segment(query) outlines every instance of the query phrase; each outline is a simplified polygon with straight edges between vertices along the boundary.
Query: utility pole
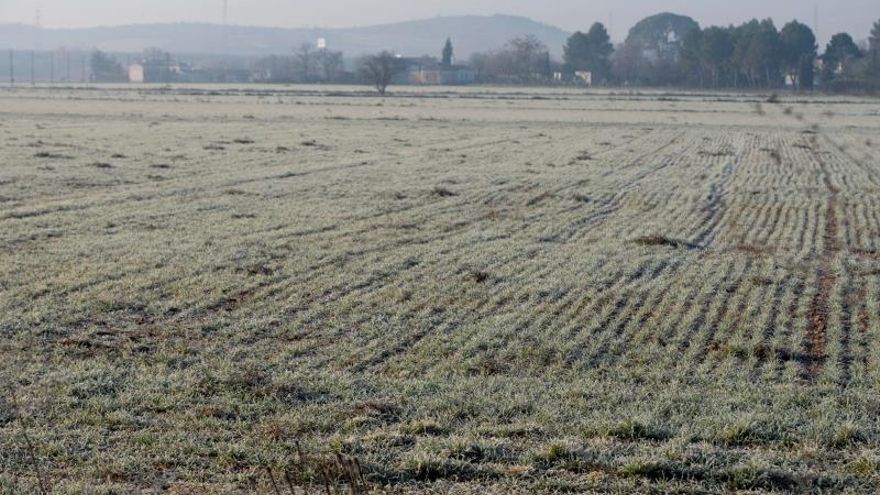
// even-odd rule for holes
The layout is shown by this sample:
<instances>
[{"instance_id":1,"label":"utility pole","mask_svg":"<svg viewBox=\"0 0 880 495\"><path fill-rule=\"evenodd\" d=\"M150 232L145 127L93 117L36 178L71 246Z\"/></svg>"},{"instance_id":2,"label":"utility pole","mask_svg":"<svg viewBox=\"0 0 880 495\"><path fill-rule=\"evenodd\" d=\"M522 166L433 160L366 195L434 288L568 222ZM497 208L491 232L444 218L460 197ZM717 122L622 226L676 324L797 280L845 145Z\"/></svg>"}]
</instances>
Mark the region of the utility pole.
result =
<instances>
[{"instance_id":1,"label":"utility pole","mask_svg":"<svg viewBox=\"0 0 880 495\"><path fill-rule=\"evenodd\" d=\"M30 73L31 85L34 86L36 85L35 72L35 51L31 49L30 56Z\"/></svg>"},{"instance_id":2,"label":"utility pole","mask_svg":"<svg viewBox=\"0 0 880 495\"><path fill-rule=\"evenodd\" d=\"M53 51L49 51L51 52L48 52L50 64L50 75L49 77L50 81L50 85L54 85L55 79L55 52Z\"/></svg>"},{"instance_id":3,"label":"utility pole","mask_svg":"<svg viewBox=\"0 0 880 495\"><path fill-rule=\"evenodd\" d=\"M35 11L35 19L34 23L35 31L35 41L34 46L36 50L42 50L42 14L39 6Z\"/></svg>"},{"instance_id":4,"label":"utility pole","mask_svg":"<svg viewBox=\"0 0 880 495\"><path fill-rule=\"evenodd\" d=\"M14 50L10 48L9 53L9 61L10 83L10 87L15 87L14 62Z\"/></svg>"},{"instance_id":5,"label":"utility pole","mask_svg":"<svg viewBox=\"0 0 880 495\"><path fill-rule=\"evenodd\" d=\"M70 60L70 52L65 47L65 55L66 73L65 82L70 83L71 81Z\"/></svg>"},{"instance_id":6,"label":"utility pole","mask_svg":"<svg viewBox=\"0 0 880 495\"><path fill-rule=\"evenodd\" d=\"M81 58L81 81L82 83L86 83L86 55L82 53Z\"/></svg>"}]
</instances>

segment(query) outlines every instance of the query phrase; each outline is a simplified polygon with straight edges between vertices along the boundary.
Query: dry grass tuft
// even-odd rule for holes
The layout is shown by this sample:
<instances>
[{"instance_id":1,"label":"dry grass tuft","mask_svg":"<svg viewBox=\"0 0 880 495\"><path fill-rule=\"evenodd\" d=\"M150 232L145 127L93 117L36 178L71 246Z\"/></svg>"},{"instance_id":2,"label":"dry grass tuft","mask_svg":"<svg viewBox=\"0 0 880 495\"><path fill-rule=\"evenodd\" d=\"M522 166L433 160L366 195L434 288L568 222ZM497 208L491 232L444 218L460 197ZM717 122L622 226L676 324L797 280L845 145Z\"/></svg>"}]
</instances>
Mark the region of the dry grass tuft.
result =
<instances>
[{"instance_id":1,"label":"dry grass tuft","mask_svg":"<svg viewBox=\"0 0 880 495\"><path fill-rule=\"evenodd\" d=\"M315 490L321 490L328 495L364 495L372 491L364 476L360 462L357 458L340 454L328 455L320 455L305 453L297 443L295 457L285 466L279 469L265 464L264 469L273 495L294 495L311 493Z\"/></svg>"},{"instance_id":2,"label":"dry grass tuft","mask_svg":"<svg viewBox=\"0 0 880 495\"><path fill-rule=\"evenodd\" d=\"M632 242L638 245L648 247L666 247L680 249L698 249L699 246L689 242L655 234L636 238Z\"/></svg>"},{"instance_id":3,"label":"dry grass tuft","mask_svg":"<svg viewBox=\"0 0 880 495\"><path fill-rule=\"evenodd\" d=\"M442 186L436 186L432 191L433 195L443 198L459 196L457 195L459 194L451 190Z\"/></svg>"}]
</instances>

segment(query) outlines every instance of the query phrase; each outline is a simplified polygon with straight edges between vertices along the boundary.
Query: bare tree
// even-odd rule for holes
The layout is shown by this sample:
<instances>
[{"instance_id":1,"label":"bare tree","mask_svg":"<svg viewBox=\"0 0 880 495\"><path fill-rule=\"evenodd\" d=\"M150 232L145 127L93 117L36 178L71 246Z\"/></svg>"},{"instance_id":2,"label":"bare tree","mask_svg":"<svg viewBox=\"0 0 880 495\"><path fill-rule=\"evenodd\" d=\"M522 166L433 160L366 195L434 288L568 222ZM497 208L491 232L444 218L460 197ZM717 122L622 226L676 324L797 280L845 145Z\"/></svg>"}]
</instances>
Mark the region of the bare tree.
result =
<instances>
[{"instance_id":1,"label":"bare tree","mask_svg":"<svg viewBox=\"0 0 880 495\"><path fill-rule=\"evenodd\" d=\"M303 82L309 82L314 74L314 64L315 54L312 45L304 43L294 52L294 56L296 69L300 74Z\"/></svg>"},{"instance_id":2,"label":"bare tree","mask_svg":"<svg viewBox=\"0 0 880 495\"><path fill-rule=\"evenodd\" d=\"M317 54L317 65L319 69L321 80L324 82L333 82L338 80L344 68L343 59L343 53L338 51L331 51L326 49L322 49Z\"/></svg>"},{"instance_id":3,"label":"bare tree","mask_svg":"<svg viewBox=\"0 0 880 495\"><path fill-rule=\"evenodd\" d=\"M475 54L471 56L471 65L478 70L483 79L517 83L527 83L531 81L539 81L549 76L551 71L551 63L549 51L543 43L533 36L524 36L510 40L503 49L489 53Z\"/></svg>"},{"instance_id":4,"label":"bare tree","mask_svg":"<svg viewBox=\"0 0 880 495\"><path fill-rule=\"evenodd\" d=\"M254 71L258 74L257 78L262 82L277 83L287 83L295 81L294 67L295 61L292 56L282 56L273 55L259 59L255 62L253 66Z\"/></svg>"},{"instance_id":5,"label":"bare tree","mask_svg":"<svg viewBox=\"0 0 880 495\"><path fill-rule=\"evenodd\" d=\"M511 72L524 80L533 79L537 79L545 76L549 73L550 59L548 48L539 39L532 35L527 35L510 40L506 46L506 50L511 54L513 66Z\"/></svg>"},{"instance_id":6,"label":"bare tree","mask_svg":"<svg viewBox=\"0 0 880 495\"><path fill-rule=\"evenodd\" d=\"M361 59L359 66L359 70L364 80L373 85L381 95L385 95L388 87L396 74L402 71L402 65L397 57L388 51L384 51L378 54L365 57Z\"/></svg>"}]
</instances>

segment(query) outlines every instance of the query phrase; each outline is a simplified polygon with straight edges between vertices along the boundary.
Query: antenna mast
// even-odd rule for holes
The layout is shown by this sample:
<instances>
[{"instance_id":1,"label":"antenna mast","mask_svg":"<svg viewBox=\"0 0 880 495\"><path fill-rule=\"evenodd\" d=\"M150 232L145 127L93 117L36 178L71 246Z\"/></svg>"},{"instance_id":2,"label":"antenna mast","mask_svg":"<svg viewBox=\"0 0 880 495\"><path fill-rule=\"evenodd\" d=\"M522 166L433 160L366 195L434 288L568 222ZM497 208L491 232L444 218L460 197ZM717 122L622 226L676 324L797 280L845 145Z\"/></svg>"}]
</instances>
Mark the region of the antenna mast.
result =
<instances>
[{"instance_id":1,"label":"antenna mast","mask_svg":"<svg viewBox=\"0 0 880 495\"><path fill-rule=\"evenodd\" d=\"M35 33L35 40L34 47L37 51L41 49L42 26L42 15L41 10L38 6L35 10L35 16L34 27L36 28Z\"/></svg>"},{"instance_id":2,"label":"antenna mast","mask_svg":"<svg viewBox=\"0 0 880 495\"><path fill-rule=\"evenodd\" d=\"M221 51L224 55L227 51L228 25L228 0L223 0L222 5L223 10L222 13L221 41Z\"/></svg>"}]
</instances>

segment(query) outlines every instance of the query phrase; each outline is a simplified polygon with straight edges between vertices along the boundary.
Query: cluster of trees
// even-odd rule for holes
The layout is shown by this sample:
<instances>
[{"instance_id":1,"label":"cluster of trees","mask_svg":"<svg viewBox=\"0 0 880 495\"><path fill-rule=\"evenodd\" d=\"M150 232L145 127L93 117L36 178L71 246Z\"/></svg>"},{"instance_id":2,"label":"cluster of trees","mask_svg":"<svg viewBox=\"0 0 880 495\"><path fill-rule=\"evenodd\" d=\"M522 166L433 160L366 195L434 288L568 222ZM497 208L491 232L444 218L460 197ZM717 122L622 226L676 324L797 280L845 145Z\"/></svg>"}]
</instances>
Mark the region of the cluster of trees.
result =
<instances>
[{"instance_id":1,"label":"cluster of trees","mask_svg":"<svg viewBox=\"0 0 880 495\"><path fill-rule=\"evenodd\" d=\"M807 26L796 21L790 22L778 31L771 20L749 22L741 26L725 28L713 27L691 33L685 40L682 53L683 82L702 86L753 87L773 88L787 83L796 89L813 89L817 73L825 89L839 89L844 82L851 90L858 86L866 90L880 82L872 71L872 61L876 61L878 50L869 46L859 47L848 33L835 34L820 57L814 32ZM872 39L876 39L880 33L880 20L872 31Z\"/></svg>"},{"instance_id":2,"label":"cluster of trees","mask_svg":"<svg viewBox=\"0 0 880 495\"><path fill-rule=\"evenodd\" d=\"M679 73L683 41L689 34L699 29L699 25L689 17L665 13L647 18L641 21L631 29L625 43L615 50L612 60L612 82L622 84L663 85L675 84Z\"/></svg>"},{"instance_id":3,"label":"cluster of trees","mask_svg":"<svg viewBox=\"0 0 880 495\"><path fill-rule=\"evenodd\" d=\"M573 73L584 71L591 72L594 81L607 81L611 79L611 65L610 58L614 51L609 35L604 25L596 22L587 33L577 32L570 37L564 47L564 68L566 72Z\"/></svg>"},{"instance_id":4,"label":"cluster of trees","mask_svg":"<svg viewBox=\"0 0 880 495\"><path fill-rule=\"evenodd\" d=\"M95 50L91 55L89 60L90 78L93 82L128 82L128 74L122 64L113 57L99 50Z\"/></svg>"},{"instance_id":5,"label":"cluster of trees","mask_svg":"<svg viewBox=\"0 0 880 495\"><path fill-rule=\"evenodd\" d=\"M789 22L779 32L770 19L762 21L754 20L740 26L727 28L713 27L688 33L683 42L681 56L681 75L684 83L701 86L754 87L773 88L785 84L785 77L796 88L813 89L814 71L818 48L813 31L807 26L796 21Z\"/></svg>"},{"instance_id":6,"label":"cluster of trees","mask_svg":"<svg viewBox=\"0 0 880 495\"><path fill-rule=\"evenodd\" d=\"M343 53L322 48L318 50L310 44L303 44L290 55L274 55L258 60L253 67L263 81L275 83L317 83L350 82L344 68Z\"/></svg>"},{"instance_id":7,"label":"cluster of trees","mask_svg":"<svg viewBox=\"0 0 880 495\"><path fill-rule=\"evenodd\" d=\"M835 34L821 56L812 28L793 20L778 30L771 19L750 21L739 26L701 28L690 18L668 14L661 14L642 21L631 30L626 42L615 51L611 58L612 66L611 77L606 81L623 84L658 85L680 85L704 87L751 88L778 88L788 85L796 89L812 89L818 77L825 89L880 89L880 20L874 25L868 45L861 48L847 33Z\"/></svg>"},{"instance_id":8,"label":"cluster of trees","mask_svg":"<svg viewBox=\"0 0 880 495\"><path fill-rule=\"evenodd\" d=\"M721 88L778 88L788 85L796 89L812 89L818 78L824 89L846 91L880 91L880 21L876 22L866 43L859 45L847 32L834 35L821 54L812 28L793 20L778 30L772 20L753 20L738 26L702 28L690 17L664 13L644 19L631 29L625 42L615 48L604 25L595 22L587 32L575 32L565 43L562 62L552 60L549 49L536 37L529 35L511 39L499 50L471 55L469 65L478 72L480 81L515 84L538 84L553 80L576 80L589 72L592 84L607 85L687 86ZM358 80L373 85L381 94L405 68L403 59L388 51L358 59L356 75L345 71L342 53L304 44L289 55L271 56L258 60L253 67L256 80L281 83L348 83ZM124 80L127 72L115 59L97 50L91 57L91 72L96 80L109 81ZM442 52L440 66L453 67L454 51L451 40L447 40ZM145 64L169 61L170 55L156 51L148 51L144 55Z\"/></svg>"},{"instance_id":9,"label":"cluster of trees","mask_svg":"<svg viewBox=\"0 0 880 495\"><path fill-rule=\"evenodd\" d=\"M487 82L522 83L528 83L537 82L545 79L552 73L554 66L547 46L534 36L528 35L515 38L507 42L502 49L492 52L473 54L470 59L470 65L479 72L483 80Z\"/></svg>"},{"instance_id":10,"label":"cluster of trees","mask_svg":"<svg viewBox=\"0 0 880 495\"><path fill-rule=\"evenodd\" d=\"M586 32L576 32L566 41L562 63L551 60L547 47L532 36L516 38L497 51L472 55L470 62L484 82L531 83L551 80L555 75L571 81L579 73L590 72L593 84L610 85L682 86L724 88L780 88L787 85L797 89L812 89L818 79L828 90L880 90L880 20L876 23L865 46L859 46L848 33L836 34L820 55L815 35L810 27L794 20L778 29L772 20L753 20L738 26L701 28L697 22L686 16L664 13L644 19L631 29L625 42L615 48L604 25L596 23Z\"/></svg>"},{"instance_id":11,"label":"cluster of trees","mask_svg":"<svg viewBox=\"0 0 880 495\"><path fill-rule=\"evenodd\" d=\"M89 68L91 73L90 79L94 82L127 82L129 78L128 69L113 56L99 50L94 50L91 55ZM175 82L176 74L172 68L176 63L172 55L168 52L155 48L147 48L137 61L143 65L145 73L150 75L148 79L152 82Z\"/></svg>"},{"instance_id":12,"label":"cluster of trees","mask_svg":"<svg viewBox=\"0 0 880 495\"><path fill-rule=\"evenodd\" d=\"M822 65L821 76L830 89L839 91L868 90L876 92L880 91L880 19L874 24L866 46L859 47L848 33L841 33L832 37L822 57Z\"/></svg>"}]
</instances>

